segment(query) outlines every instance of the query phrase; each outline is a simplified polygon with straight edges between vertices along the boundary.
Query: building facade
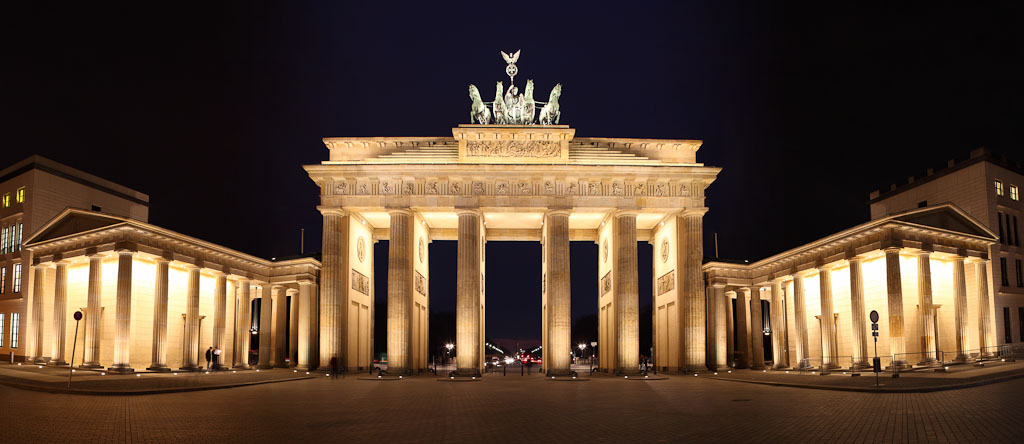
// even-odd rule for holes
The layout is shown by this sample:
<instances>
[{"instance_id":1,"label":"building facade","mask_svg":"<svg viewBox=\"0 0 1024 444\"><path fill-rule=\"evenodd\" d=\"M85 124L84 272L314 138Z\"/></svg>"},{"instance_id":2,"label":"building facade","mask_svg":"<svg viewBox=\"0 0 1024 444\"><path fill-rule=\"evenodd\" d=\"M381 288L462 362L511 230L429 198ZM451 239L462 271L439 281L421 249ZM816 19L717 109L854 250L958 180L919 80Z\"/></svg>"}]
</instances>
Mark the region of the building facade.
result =
<instances>
[{"instance_id":1,"label":"building facade","mask_svg":"<svg viewBox=\"0 0 1024 444\"><path fill-rule=\"evenodd\" d=\"M988 272L995 299L996 336L1000 344L1018 344L1024 342L1024 249L1021 245L1020 235L1024 221L1024 205L1021 201L1021 189L1024 185L1024 167L984 148L971 151L970 159L960 162L949 161L946 168L938 171L929 170L925 177L911 177L904 185L893 185L886 192L876 191L870 194L871 218L875 219L914 208L945 202L953 203L998 234L998 241L991 246L989 253L991 260Z\"/></svg>"},{"instance_id":2,"label":"building facade","mask_svg":"<svg viewBox=\"0 0 1024 444\"><path fill-rule=\"evenodd\" d=\"M149 197L142 193L39 156L32 156L0 171L0 355L1 359L23 359L26 355L26 331L28 324L28 296L31 292L33 275L30 271L31 253L22 246L30 235L66 208L86 209L147 222L149 209Z\"/></svg>"}]
</instances>

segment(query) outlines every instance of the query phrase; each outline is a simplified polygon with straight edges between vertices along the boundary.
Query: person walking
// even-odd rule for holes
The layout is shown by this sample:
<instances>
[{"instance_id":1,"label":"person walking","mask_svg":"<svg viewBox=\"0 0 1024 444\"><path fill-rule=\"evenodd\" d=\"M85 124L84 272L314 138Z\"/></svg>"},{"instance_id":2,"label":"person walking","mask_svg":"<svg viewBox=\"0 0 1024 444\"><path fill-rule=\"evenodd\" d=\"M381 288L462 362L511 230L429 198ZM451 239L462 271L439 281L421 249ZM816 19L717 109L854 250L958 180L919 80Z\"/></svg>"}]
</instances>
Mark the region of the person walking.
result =
<instances>
[{"instance_id":1,"label":"person walking","mask_svg":"<svg viewBox=\"0 0 1024 444\"><path fill-rule=\"evenodd\" d=\"M339 365L337 357L335 356L330 359L331 375L332 379L336 379L339 372Z\"/></svg>"},{"instance_id":2,"label":"person walking","mask_svg":"<svg viewBox=\"0 0 1024 444\"><path fill-rule=\"evenodd\" d=\"M222 351L219 347L214 347L213 350L213 369L216 370L219 368L221 353L222 355Z\"/></svg>"},{"instance_id":3,"label":"person walking","mask_svg":"<svg viewBox=\"0 0 1024 444\"><path fill-rule=\"evenodd\" d=\"M206 368L207 372L210 369L212 357L213 357L213 346L209 347L205 354L206 364Z\"/></svg>"}]
</instances>

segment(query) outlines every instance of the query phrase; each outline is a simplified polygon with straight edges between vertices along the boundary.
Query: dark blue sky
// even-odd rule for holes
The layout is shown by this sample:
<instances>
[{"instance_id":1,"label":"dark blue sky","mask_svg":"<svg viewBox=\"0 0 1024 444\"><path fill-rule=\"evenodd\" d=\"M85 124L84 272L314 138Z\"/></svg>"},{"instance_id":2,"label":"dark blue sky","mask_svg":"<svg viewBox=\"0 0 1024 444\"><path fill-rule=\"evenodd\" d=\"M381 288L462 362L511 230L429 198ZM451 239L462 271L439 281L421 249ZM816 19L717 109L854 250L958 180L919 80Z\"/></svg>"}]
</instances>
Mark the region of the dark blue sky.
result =
<instances>
[{"instance_id":1,"label":"dark blue sky","mask_svg":"<svg viewBox=\"0 0 1024 444\"><path fill-rule=\"evenodd\" d=\"M583 136L704 139L698 160L725 168L708 192L705 253L713 254L712 233L718 232L721 256L759 259L867 220L867 193L986 145L1021 159L1024 40L1019 2L964 6L948 1L915 6L802 4L790 2L588 2L442 2L295 2L269 7L240 2L115 6L91 3L67 7L8 5L3 13L0 115L8 164L37 153L148 193L152 200L151 223L265 257L296 254L300 228L306 228L307 251L319 250L321 216L316 212L317 190L300 166L327 158L322 136L445 136L468 116L467 83L490 86L504 77L499 50L521 50L520 79L533 78L544 95L556 81L563 84L562 119ZM505 337L535 328L514 324L520 317L539 326L537 306L513 302L540 287L538 282L515 277L488 289L489 309L505 308L506 326L488 316L488 333ZM490 245L526 271L538 269L539 246ZM574 277L574 315L592 310L593 279ZM431 276L435 305L441 307L455 274ZM493 268L488 283L502 282Z\"/></svg>"}]
</instances>

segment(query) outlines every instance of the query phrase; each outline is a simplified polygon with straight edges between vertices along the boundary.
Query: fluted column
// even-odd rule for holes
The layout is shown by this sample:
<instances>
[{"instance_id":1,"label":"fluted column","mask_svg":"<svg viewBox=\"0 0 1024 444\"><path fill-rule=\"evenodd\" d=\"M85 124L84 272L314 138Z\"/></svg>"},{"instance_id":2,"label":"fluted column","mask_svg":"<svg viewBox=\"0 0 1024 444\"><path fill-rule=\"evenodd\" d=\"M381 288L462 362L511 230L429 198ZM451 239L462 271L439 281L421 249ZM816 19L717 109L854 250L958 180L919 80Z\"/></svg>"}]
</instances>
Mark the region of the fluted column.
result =
<instances>
[{"instance_id":1,"label":"fluted column","mask_svg":"<svg viewBox=\"0 0 1024 444\"><path fill-rule=\"evenodd\" d=\"M684 371L691 372L706 369L706 300L704 292L702 264L703 252L702 218L707 210L705 207L685 210L677 220L677 238L681 247L678 254L679 282L679 289L681 308L680 331L680 365Z\"/></svg>"},{"instance_id":2,"label":"fluted column","mask_svg":"<svg viewBox=\"0 0 1024 444\"><path fill-rule=\"evenodd\" d=\"M197 371L203 369L199 364L199 302L200 280L200 270L197 266L190 264L185 264L188 275L188 280L186 298L186 310L182 357L182 365L180 370L189 371Z\"/></svg>"},{"instance_id":3,"label":"fluted column","mask_svg":"<svg viewBox=\"0 0 1024 444\"><path fill-rule=\"evenodd\" d=\"M784 325L785 314L783 306L783 302L782 279L777 279L772 282L770 289L771 325L771 331L773 358L773 368L784 368L788 367L788 355L786 347Z\"/></svg>"},{"instance_id":4,"label":"fluted column","mask_svg":"<svg viewBox=\"0 0 1024 444\"><path fill-rule=\"evenodd\" d=\"M863 291L863 284L862 263L860 258L850 258L849 263L851 306L852 337L853 339L853 362L854 368L860 368L869 366L868 359L867 336L867 322L865 319L865 305Z\"/></svg>"},{"instance_id":5,"label":"fluted column","mask_svg":"<svg viewBox=\"0 0 1024 444\"><path fill-rule=\"evenodd\" d=\"M227 364L223 361L228 357L223 353L225 342L226 323L227 287L227 277L225 273L220 271L214 272L215 277L214 300L214 322L212 342L214 347L221 350L222 354L213 366L216 369L224 369L228 368Z\"/></svg>"},{"instance_id":6,"label":"fluted column","mask_svg":"<svg viewBox=\"0 0 1024 444\"><path fill-rule=\"evenodd\" d=\"M547 311L548 345L550 349L544 349L545 366L549 376L571 374L570 361L571 343L571 301L569 235L569 211L553 211L548 214L544 225L545 235L544 251L547 256Z\"/></svg>"},{"instance_id":7,"label":"fluted column","mask_svg":"<svg viewBox=\"0 0 1024 444\"><path fill-rule=\"evenodd\" d=\"M50 365L67 365L65 359L67 300L67 261L59 261L56 265L56 271L54 288L53 309L53 321L52 328L53 340L51 358L49 362Z\"/></svg>"},{"instance_id":8,"label":"fluted column","mask_svg":"<svg viewBox=\"0 0 1024 444\"><path fill-rule=\"evenodd\" d=\"M113 372L133 372L130 363L131 325L131 302L132 269L134 252L129 250L118 250L118 271L115 316L115 326L114 357L112 366L107 369Z\"/></svg>"},{"instance_id":9,"label":"fluted column","mask_svg":"<svg viewBox=\"0 0 1024 444\"><path fill-rule=\"evenodd\" d=\"M729 299L725 296L725 286L721 284L711 285L712 293L711 299L714 303L714 334L715 352L714 354L715 370L728 368L729 357L730 352L729 347L728 320L726 312L729 310L728 303Z\"/></svg>"},{"instance_id":10,"label":"fluted column","mask_svg":"<svg viewBox=\"0 0 1024 444\"><path fill-rule=\"evenodd\" d=\"M750 350L749 331L747 322L748 318L747 311L749 308L747 301L747 291L739 288L736 292L735 317L734 321L736 329L736 352L737 356L735 368L742 369L750 368Z\"/></svg>"},{"instance_id":11,"label":"fluted column","mask_svg":"<svg viewBox=\"0 0 1024 444\"><path fill-rule=\"evenodd\" d=\"M751 368L756 370L765 368L764 359L763 323L760 290L760 286L752 286L750 289L750 318L751 322L750 329L751 353Z\"/></svg>"},{"instance_id":12,"label":"fluted column","mask_svg":"<svg viewBox=\"0 0 1024 444\"><path fill-rule=\"evenodd\" d=\"M934 333L934 314L932 291L932 282L930 264L930 252L919 252L917 256L918 270L918 324L922 357L921 364L930 364L936 362L936 345Z\"/></svg>"},{"instance_id":13,"label":"fluted column","mask_svg":"<svg viewBox=\"0 0 1024 444\"><path fill-rule=\"evenodd\" d=\"M160 256L156 261L156 266L154 286L153 318L152 349L151 365L146 369L153 371L170 371L166 363L167 351L168 295L169 260Z\"/></svg>"},{"instance_id":14,"label":"fluted column","mask_svg":"<svg viewBox=\"0 0 1024 444\"><path fill-rule=\"evenodd\" d=\"M251 317L250 311L251 305L251 282L247 279L242 278L238 280L236 317L234 328L234 341L233 367L243 369L249 368L249 361L248 354L251 337L250 327Z\"/></svg>"},{"instance_id":15,"label":"fluted column","mask_svg":"<svg viewBox=\"0 0 1024 444\"><path fill-rule=\"evenodd\" d=\"M809 345L807 325L806 308L804 286L804 277L798 274L793 277L793 301L795 322L796 342L796 350L797 368L804 368L809 366L808 355Z\"/></svg>"},{"instance_id":16,"label":"fluted column","mask_svg":"<svg viewBox=\"0 0 1024 444\"><path fill-rule=\"evenodd\" d=\"M313 320L317 317L315 300L313 295L314 283L312 280L299 280L299 301L298 305L299 311L298 324L297 369L302 370L311 370L315 368L316 358L316 353L318 346L313 325Z\"/></svg>"},{"instance_id":17,"label":"fluted column","mask_svg":"<svg viewBox=\"0 0 1024 444\"><path fill-rule=\"evenodd\" d=\"M298 332L300 303L299 298L299 291L295 289L288 289L286 293L289 308L288 312L289 318L288 327L289 331L288 340L288 357L293 368L298 364Z\"/></svg>"},{"instance_id":18,"label":"fluted column","mask_svg":"<svg viewBox=\"0 0 1024 444\"><path fill-rule=\"evenodd\" d=\"M388 372L395 374L407 373L411 371L412 347L412 321L414 237L414 216L410 210L390 210L390 224L387 317L387 344ZM457 351L460 361L469 367L469 363L462 360L464 354L475 356L473 366L479 366L479 342L473 342L477 346L469 347L460 347ZM457 319L462 312L462 305L457 302ZM459 333L460 324L457 320L457 339L462 337L464 333ZM460 215L460 233L461 229L462 214ZM480 337L478 328L475 337ZM469 327L462 327L463 332ZM479 317L479 309L475 316Z\"/></svg>"},{"instance_id":19,"label":"fluted column","mask_svg":"<svg viewBox=\"0 0 1024 444\"><path fill-rule=\"evenodd\" d=\"M456 327L456 373L465 376L480 376L480 361L481 357L479 353L481 332L480 308L481 278L482 225L479 212L471 210L459 210L458 216L457 288Z\"/></svg>"},{"instance_id":20,"label":"fluted column","mask_svg":"<svg viewBox=\"0 0 1024 444\"><path fill-rule=\"evenodd\" d=\"M733 291L725 291L723 286L722 310L725 312L725 320L724 324L726 341L726 367L735 367L736 361L736 347L734 334L735 328L735 315L732 303L736 293Z\"/></svg>"},{"instance_id":21,"label":"fluted column","mask_svg":"<svg viewBox=\"0 0 1024 444\"><path fill-rule=\"evenodd\" d=\"M288 366L286 360L287 355L286 350L287 345L286 341L287 317L287 296L286 292L287 288L282 286L274 286L273 291L273 326L272 330L273 342L272 367L285 368Z\"/></svg>"},{"instance_id":22,"label":"fluted column","mask_svg":"<svg viewBox=\"0 0 1024 444\"><path fill-rule=\"evenodd\" d=\"M903 303L901 274L900 267L899 248L885 248L887 280L887 298L889 314L889 331L891 347L891 352L894 357L893 366L906 366Z\"/></svg>"},{"instance_id":23,"label":"fluted column","mask_svg":"<svg viewBox=\"0 0 1024 444\"><path fill-rule=\"evenodd\" d=\"M968 358L967 345L968 330L967 328L968 320L967 295L964 256L957 256L954 258L953 271L953 282L956 342L956 348L957 354L955 360L959 362L965 362Z\"/></svg>"},{"instance_id":24,"label":"fluted column","mask_svg":"<svg viewBox=\"0 0 1024 444\"><path fill-rule=\"evenodd\" d=\"M318 329L319 344L319 368L329 370L331 358L338 358L339 368L346 365L343 361L346 346L343 342L343 333L346 329L345 323L348 319L344 316L346 283L348 245L347 232L347 225L350 221L348 215L339 209L321 208L323 219L323 228L322 267L320 285Z\"/></svg>"},{"instance_id":25,"label":"fluted column","mask_svg":"<svg viewBox=\"0 0 1024 444\"><path fill-rule=\"evenodd\" d=\"M989 260L984 260L975 263L975 272L979 297L979 343L983 356L993 356L997 352L994 348L997 344L995 334L995 329L993 316L994 306L992 295L989 290L987 271Z\"/></svg>"},{"instance_id":26,"label":"fluted column","mask_svg":"<svg viewBox=\"0 0 1024 444\"><path fill-rule=\"evenodd\" d=\"M34 274L32 293L32 314L30 326L28 330L30 341L30 359L26 359L34 363L43 364L47 362L43 354L44 320L44 316L43 312L44 308L45 288L46 267L39 265L33 266Z\"/></svg>"},{"instance_id":27,"label":"fluted column","mask_svg":"<svg viewBox=\"0 0 1024 444\"><path fill-rule=\"evenodd\" d=\"M102 309L101 305L102 287L102 256L94 254L89 256L89 272L87 294L87 307L85 315L85 357L82 367L93 368L99 368L103 366L99 363L100 348L100 340Z\"/></svg>"},{"instance_id":28,"label":"fluted column","mask_svg":"<svg viewBox=\"0 0 1024 444\"><path fill-rule=\"evenodd\" d=\"M258 357L257 369L267 369L272 368L271 362L272 354L273 342L272 328L273 324L272 307L272 285L268 282L261 285L260 318L258 329L259 334Z\"/></svg>"},{"instance_id":29,"label":"fluted column","mask_svg":"<svg viewBox=\"0 0 1024 444\"><path fill-rule=\"evenodd\" d=\"M836 351L837 347L837 338L835 324L835 314L832 293L831 270L829 267L819 267L819 291L821 312L820 315L821 336L822 340L822 365L823 369L836 368L839 366L837 360Z\"/></svg>"},{"instance_id":30,"label":"fluted column","mask_svg":"<svg viewBox=\"0 0 1024 444\"><path fill-rule=\"evenodd\" d=\"M639 369L639 313L636 226L636 212L619 212L614 215L613 233L616 239L614 243L616 248L615 261L615 325L618 341L616 371L620 373L637 373Z\"/></svg>"}]
</instances>

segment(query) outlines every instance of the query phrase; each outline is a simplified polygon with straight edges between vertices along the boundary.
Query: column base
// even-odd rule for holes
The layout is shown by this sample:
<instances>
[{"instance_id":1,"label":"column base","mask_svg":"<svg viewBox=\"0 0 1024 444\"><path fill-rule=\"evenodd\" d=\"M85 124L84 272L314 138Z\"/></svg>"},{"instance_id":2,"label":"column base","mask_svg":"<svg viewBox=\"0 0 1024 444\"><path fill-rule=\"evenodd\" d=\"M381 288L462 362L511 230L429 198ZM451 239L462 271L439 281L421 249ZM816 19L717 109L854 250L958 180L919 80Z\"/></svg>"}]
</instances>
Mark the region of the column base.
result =
<instances>
[{"instance_id":1,"label":"column base","mask_svg":"<svg viewBox=\"0 0 1024 444\"><path fill-rule=\"evenodd\" d=\"M89 362L79 366L80 368L87 369L102 369L103 367L102 365L97 362Z\"/></svg>"},{"instance_id":2,"label":"column base","mask_svg":"<svg viewBox=\"0 0 1024 444\"><path fill-rule=\"evenodd\" d=\"M271 369L273 368L273 366L269 364L258 364L255 368L260 370Z\"/></svg>"},{"instance_id":3,"label":"column base","mask_svg":"<svg viewBox=\"0 0 1024 444\"><path fill-rule=\"evenodd\" d=\"M916 365L921 366L925 366L938 365L938 363L937 359L933 358L926 358L921 361L916 364Z\"/></svg>"},{"instance_id":4,"label":"column base","mask_svg":"<svg viewBox=\"0 0 1024 444\"><path fill-rule=\"evenodd\" d=\"M241 370L247 370L251 368L248 364L244 364L238 363L240 364L235 364L232 368L232 369Z\"/></svg>"},{"instance_id":5,"label":"column base","mask_svg":"<svg viewBox=\"0 0 1024 444\"><path fill-rule=\"evenodd\" d=\"M217 363L219 364L213 364L212 369L217 371L228 370L230 369L230 367L224 364L223 364Z\"/></svg>"},{"instance_id":6,"label":"column base","mask_svg":"<svg viewBox=\"0 0 1024 444\"><path fill-rule=\"evenodd\" d=\"M154 364L149 367L146 368L146 370L156 372L170 372L171 370L167 365L163 364Z\"/></svg>"},{"instance_id":7,"label":"column base","mask_svg":"<svg viewBox=\"0 0 1024 444\"><path fill-rule=\"evenodd\" d=\"M205 367L203 367L196 365L187 365L182 367L181 367L177 370L181 371L196 372L205 370Z\"/></svg>"},{"instance_id":8,"label":"column base","mask_svg":"<svg viewBox=\"0 0 1024 444\"><path fill-rule=\"evenodd\" d=\"M44 365L48 363L50 358L46 357L37 357L32 359L31 363L36 364L40 364Z\"/></svg>"},{"instance_id":9,"label":"column base","mask_svg":"<svg viewBox=\"0 0 1024 444\"><path fill-rule=\"evenodd\" d=\"M760 365L755 363L756 364L751 365L750 368L752 370L763 370L767 368L765 365L761 364Z\"/></svg>"},{"instance_id":10,"label":"column base","mask_svg":"<svg viewBox=\"0 0 1024 444\"><path fill-rule=\"evenodd\" d=\"M47 365L58 366L68 366L68 363L62 359L58 359L54 360L50 360L47 364Z\"/></svg>"},{"instance_id":11,"label":"column base","mask_svg":"<svg viewBox=\"0 0 1024 444\"><path fill-rule=\"evenodd\" d=\"M619 368L614 371L614 375L619 376L634 376L641 375L644 373L638 369L628 368Z\"/></svg>"},{"instance_id":12,"label":"column base","mask_svg":"<svg viewBox=\"0 0 1024 444\"><path fill-rule=\"evenodd\" d=\"M128 364L117 364L107 368L107 372L118 373L132 373L136 371L132 368L130 368Z\"/></svg>"},{"instance_id":13,"label":"column base","mask_svg":"<svg viewBox=\"0 0 1024 444\"><path fill-rule=\"evenodd\" d=\"M549 377L566 376L577 376L576 372L569 369L550 369L545 372L545 376Z\"/></svg>"},{"instance_id":14,"label":"column base","mask_svg":"<svg viewBox=\"0 0 1024 444\"><path fill-rule=\"evenodd\" d=\"M315 371L316 367L308 365L299 365L295 367L295 370L302 371Z\"/></svg>"},{"instance_id":15,"label":"column base","mask_svg":"<svg viewBox=\"0 0 1024 444\"><path fill-rule=\"evenodd\" d=\"M288 364L284 363L277 363L272 365L273 368L279 368L286 369L291 367Z\"/></svg>"}]
</instances>

